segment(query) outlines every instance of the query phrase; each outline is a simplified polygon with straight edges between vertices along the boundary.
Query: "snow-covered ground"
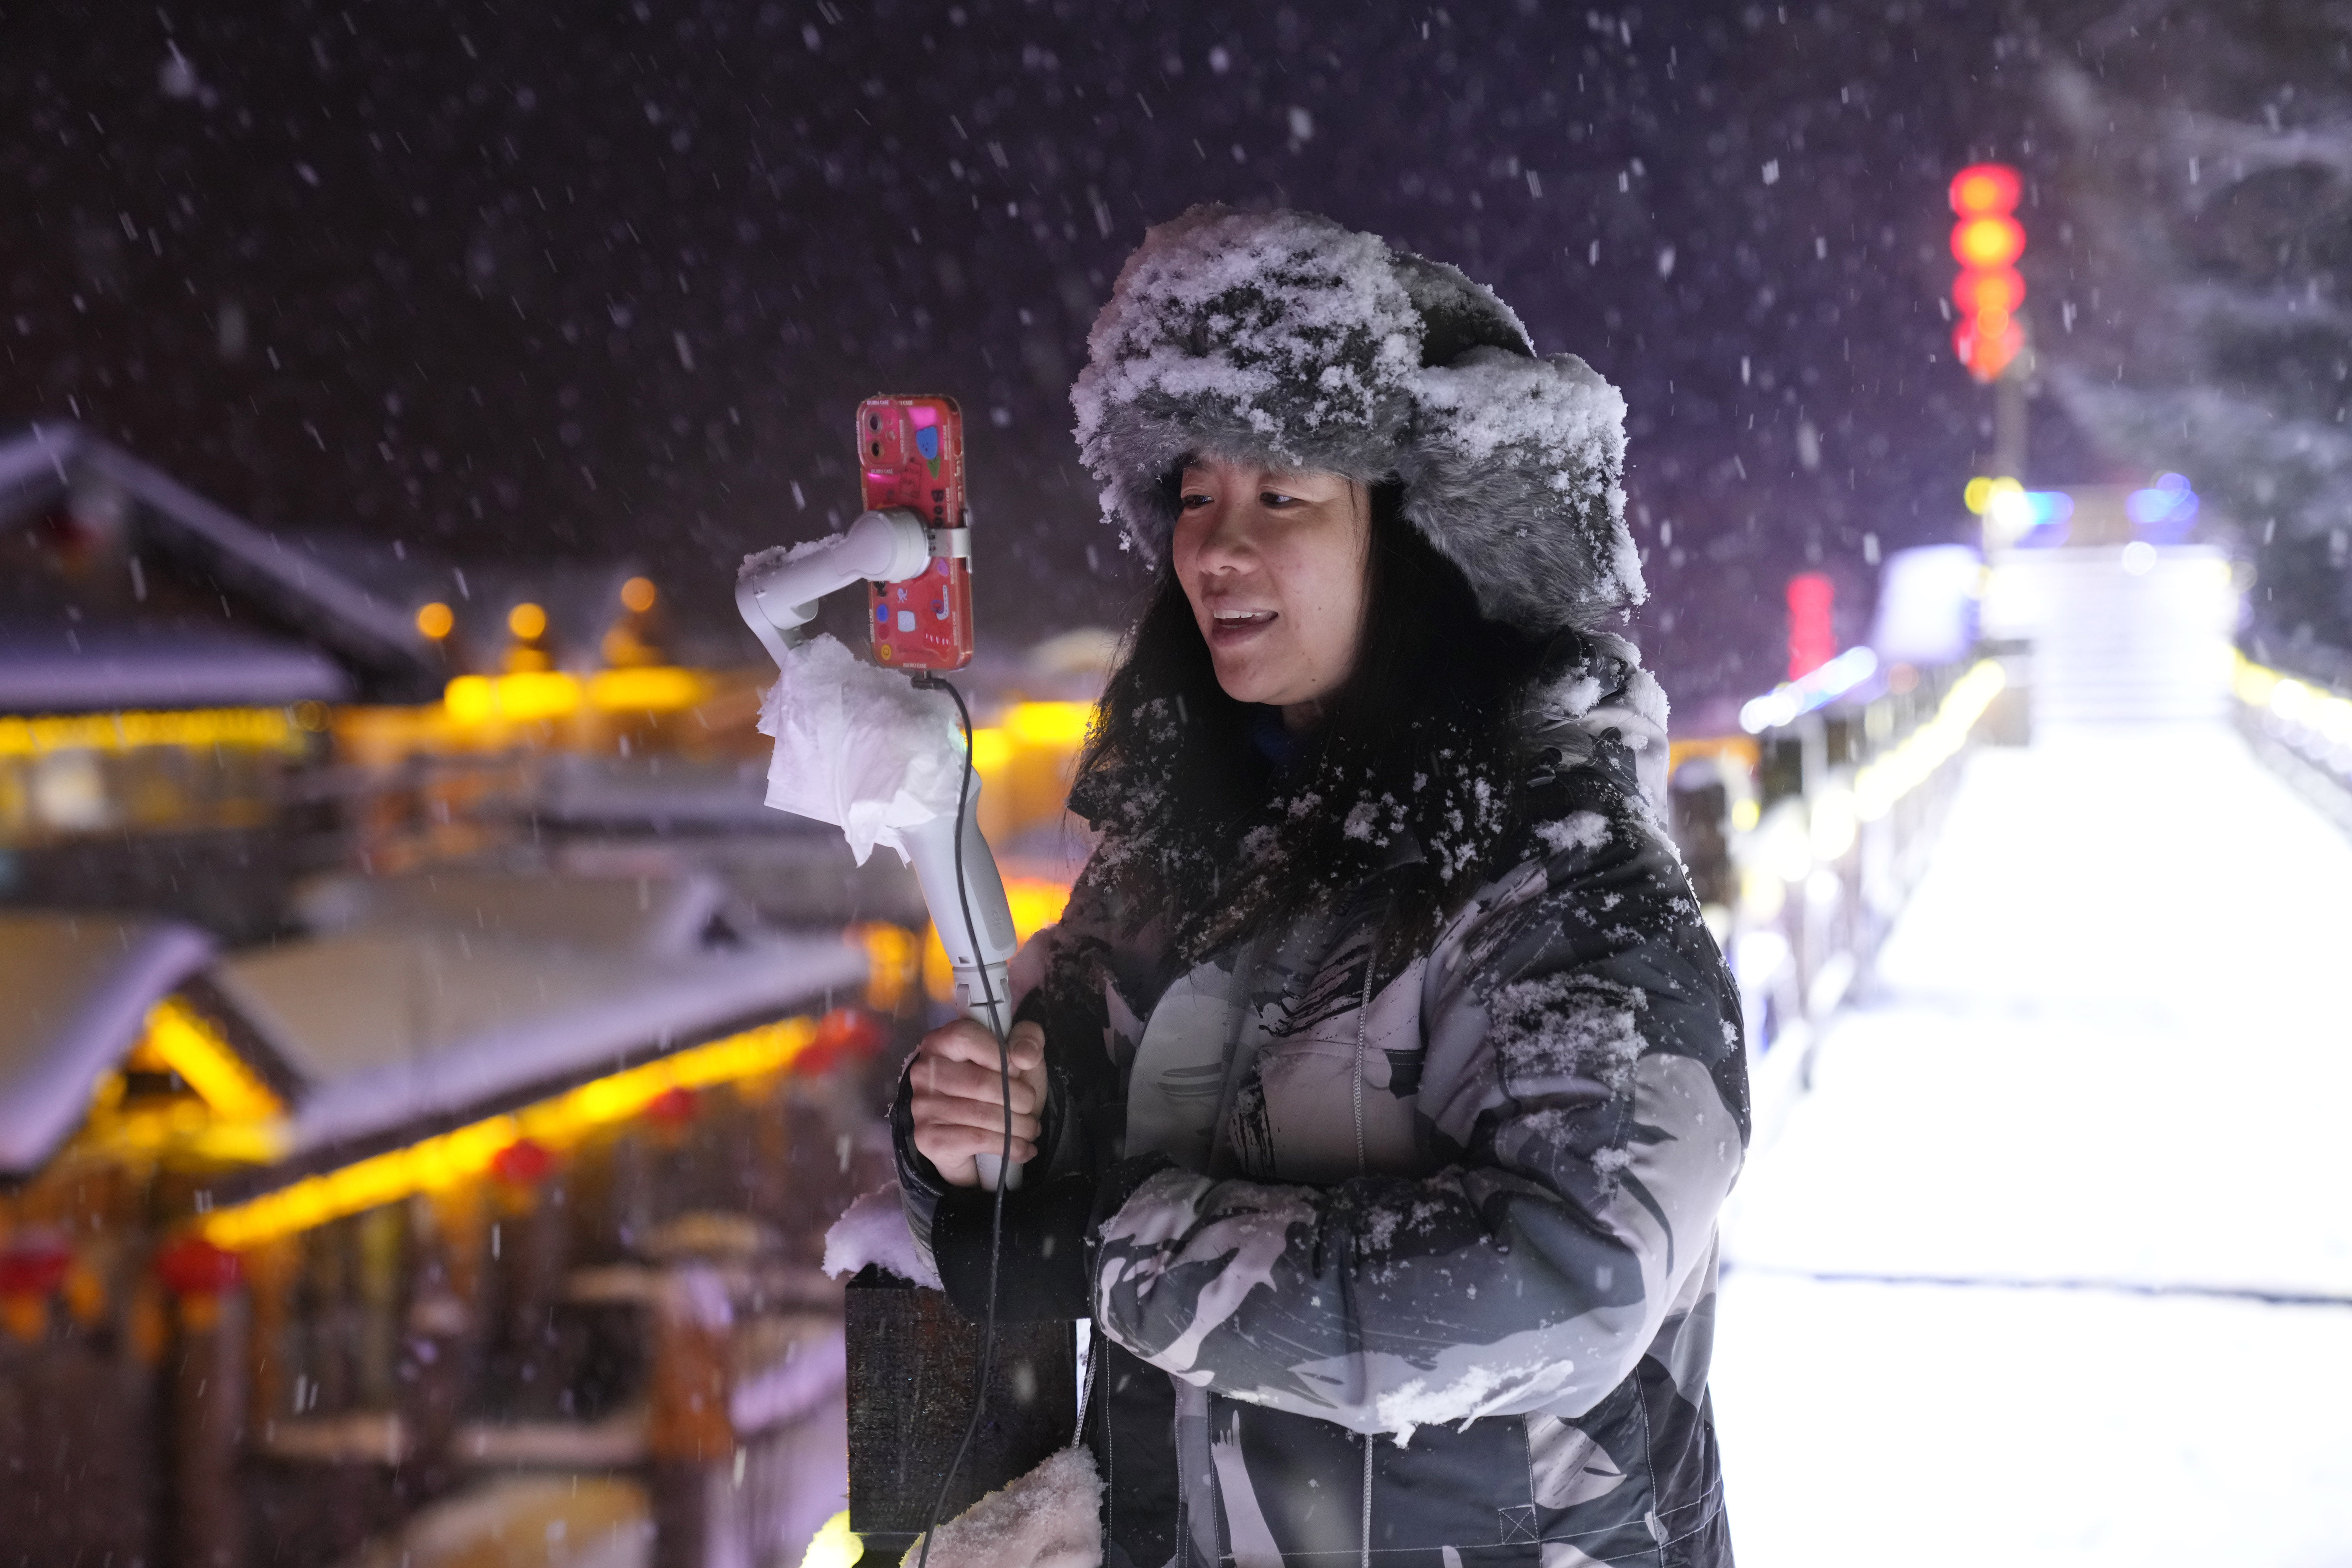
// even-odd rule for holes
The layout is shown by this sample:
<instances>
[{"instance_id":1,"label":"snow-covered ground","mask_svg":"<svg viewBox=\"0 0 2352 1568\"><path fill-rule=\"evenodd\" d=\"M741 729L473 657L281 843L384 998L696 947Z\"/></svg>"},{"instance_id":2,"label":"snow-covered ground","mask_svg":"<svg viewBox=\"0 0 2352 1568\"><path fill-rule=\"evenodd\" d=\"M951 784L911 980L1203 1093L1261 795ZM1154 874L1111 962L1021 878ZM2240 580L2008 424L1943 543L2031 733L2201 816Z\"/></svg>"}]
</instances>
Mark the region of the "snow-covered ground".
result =
<instances>
[{"instance_id":1,"label":"snow-covered ground","mask_svg":"<svg viewBox=\"0 0 2352 1568\"><path fill-rule=\"evenodd\" d=\"M2028 751L1975 754L1928 877L1883 953L1874 982L1823 1037L1813 1085L1755 1154L1730 1211L1715 1383L1735 1540L1743 1568L2230 1564L2230 1568L2324 1568L2352 1563L2352 842L2259 766L2231 731L2210 727L2060 734Z\"/></svg>"}]
</instances>

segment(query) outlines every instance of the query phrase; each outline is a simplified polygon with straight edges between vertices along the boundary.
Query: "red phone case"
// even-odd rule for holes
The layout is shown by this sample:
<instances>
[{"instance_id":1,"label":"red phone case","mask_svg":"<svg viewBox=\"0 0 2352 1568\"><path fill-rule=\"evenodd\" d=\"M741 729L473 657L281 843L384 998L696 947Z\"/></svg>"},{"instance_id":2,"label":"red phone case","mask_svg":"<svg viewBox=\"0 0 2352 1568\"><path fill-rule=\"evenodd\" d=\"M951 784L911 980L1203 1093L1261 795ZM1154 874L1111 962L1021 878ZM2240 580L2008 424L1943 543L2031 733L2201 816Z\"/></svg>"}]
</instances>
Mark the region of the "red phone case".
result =
<instances>
[{"instance_id":1,"label":"red phone case","mask_svg":"<svg viewBox=\"0 0 2352 1568\"><path fill-rule=\"evenodd\" d=\"M961 418L955 400L944 396L885 395L866 399L856 411L863 506L869 510L902 507L913 510L933 529L958 529L967 525ZM953 671L965 667L973 656L969 563L962 556L936 556L924 574L900 584L869 584L869 626L877 661L889 668Z\"/></svg>"}]
</instances>

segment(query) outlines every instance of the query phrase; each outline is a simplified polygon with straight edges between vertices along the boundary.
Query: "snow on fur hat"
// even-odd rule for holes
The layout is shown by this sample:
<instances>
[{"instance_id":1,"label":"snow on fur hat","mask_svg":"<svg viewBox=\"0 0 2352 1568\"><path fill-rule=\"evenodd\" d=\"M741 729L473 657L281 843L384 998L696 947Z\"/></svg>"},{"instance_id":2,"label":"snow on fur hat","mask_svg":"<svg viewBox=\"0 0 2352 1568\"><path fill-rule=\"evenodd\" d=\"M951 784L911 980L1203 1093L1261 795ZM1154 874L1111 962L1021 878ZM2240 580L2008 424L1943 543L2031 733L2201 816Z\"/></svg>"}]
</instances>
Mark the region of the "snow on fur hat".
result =
<instances>
[{"instance_id":1,"label":"snow on fur hat","mask_svg":"<svg viewBox=\"0 0 2352 1568\"><path fill-rule=\"evenodd\" d=\"M1623 397L1576 355L1537 356L1523 323L1495 294L1458 271L1311 214L1201 205L1150 231L1123 268L1089 335L1089 362L1072 388L1082 458L1102 487L1105 513L1150 560L1164 554L1177 511L1170 479L1178 461L1194 452L1402 484L1402 514L1465 575L1486 616L1543 635L1643 601L1638 554L1622 519Z\"/></svg>"}]
</instances>

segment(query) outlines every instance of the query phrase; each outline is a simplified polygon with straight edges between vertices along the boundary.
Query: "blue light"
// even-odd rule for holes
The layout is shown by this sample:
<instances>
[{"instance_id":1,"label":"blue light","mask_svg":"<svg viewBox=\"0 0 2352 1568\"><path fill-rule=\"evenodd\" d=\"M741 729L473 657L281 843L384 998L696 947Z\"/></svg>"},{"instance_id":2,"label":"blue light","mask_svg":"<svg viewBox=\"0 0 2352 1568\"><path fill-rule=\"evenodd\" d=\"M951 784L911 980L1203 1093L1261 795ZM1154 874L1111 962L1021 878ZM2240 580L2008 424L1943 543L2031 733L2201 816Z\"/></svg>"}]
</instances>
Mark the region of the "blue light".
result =
<instances>
[{"instance_id":1,"label":"blue light","mask_svg":"<svg viewBox=\"0 0 2352 1568\"><path fill-rule=\"evenodd\" d=\"M2130 492L2126 500L2126 512L2138 532L2151 542L2168 544L2184 541L2198 516L2200 499L2184 475L2168 472L2158 477L2152 487Z\"/></svg>"},{"instance_id":2,"label":"blue light","mask_svg":"<svg viewBox=\"0 0 2352 1568\"><path fill-rule=\"evenodd\" d=\"M1853 647L1798 679L1778 686L1772 692L1745 703L1738 715L1743 729L1751 735L1791 721L1796 718L1830 703L1871 678L1878 668L1877 656L1868 646Z\"/></svg>"},{"instance_id":3,"label":"blue light","mask_svg":"<svg viewBox=\"0 0 2352 1568\"><path fill-rule=\"evenodd\" d=\"M2073 498L2064 491L2025 491L2021 498L2026 527L2014 542L2019 546L2027 548L2056 546L2064 542L2069 531L2069 523L2075 509Z\"/></svg>"}]
</instances>

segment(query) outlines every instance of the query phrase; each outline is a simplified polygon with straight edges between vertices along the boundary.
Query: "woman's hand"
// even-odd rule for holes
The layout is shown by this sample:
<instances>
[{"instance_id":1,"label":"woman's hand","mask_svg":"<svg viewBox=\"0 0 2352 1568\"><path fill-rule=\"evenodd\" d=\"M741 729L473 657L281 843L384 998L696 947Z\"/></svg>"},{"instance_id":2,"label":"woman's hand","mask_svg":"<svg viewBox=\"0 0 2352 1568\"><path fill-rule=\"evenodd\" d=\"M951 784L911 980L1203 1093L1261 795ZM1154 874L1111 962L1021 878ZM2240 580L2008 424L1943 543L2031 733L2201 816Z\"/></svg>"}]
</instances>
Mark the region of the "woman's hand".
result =
<instances>
[{"instance_id":1,"label":"woman's hand","mask_svg":"<svg viewBox=\"0 0 2352 1568\"><path fill-rule=\"evenodd\" d=\"M1004 1099L996 1039L983 1026L966 1018L932 1031L922 1037L909 1068L914 1145L951 1185L969 1187L979 1184L975 1155L1003 1153L1004 1136ZM1016 1167L1035 1157L1046 1090L1043 1028L1033 1021L1015 1025L1008 1044L1011 1078L1012 1162Z\"/></svg>"}]
</instances>

